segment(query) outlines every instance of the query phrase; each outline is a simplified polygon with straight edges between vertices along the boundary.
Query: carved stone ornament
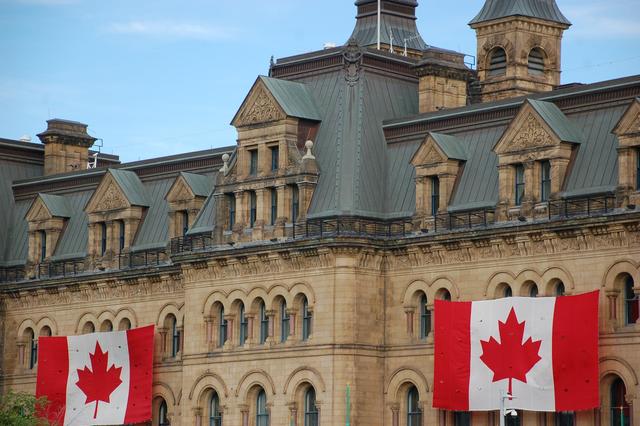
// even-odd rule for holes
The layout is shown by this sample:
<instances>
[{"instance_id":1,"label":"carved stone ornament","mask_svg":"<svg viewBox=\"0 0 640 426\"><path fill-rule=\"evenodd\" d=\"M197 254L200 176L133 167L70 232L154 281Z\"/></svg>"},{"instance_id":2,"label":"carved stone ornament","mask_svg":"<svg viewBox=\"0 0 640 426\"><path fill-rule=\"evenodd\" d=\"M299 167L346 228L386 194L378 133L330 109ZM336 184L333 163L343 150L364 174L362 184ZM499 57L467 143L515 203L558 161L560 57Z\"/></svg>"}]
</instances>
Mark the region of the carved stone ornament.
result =
<instances>
[{"instance_id":1,"label":"carved stone ornament","mask_svg":"<svg viewBox=\"0 0 640 426\"><path fill-rule=\"evenodd\" d=\"M640 133L640 114L639 114L634 121L630 127L630 129L629 133L635 134Z\"/></svg>"},{"instance_id":2,"label":"carved stone ornament","mask_svg":"<svg viewBox=\"0 0 640 426\"><path fill-rule=\"evenodd\" d=\"M344 51L343 55L345 78L349 86L353 86L359 81L361 73L362 51L355 39L350 39Z\"/></svg>"},{"instance_id":3,"label":"carved stone ornament","mask_svg":"<svg viewBox=\"0 0 640 426\"><path fill-rule=\"evenodd\" d=\"M266 123L280 120L285 118L285 115L282 110L262 86L258 86L254 94L249 98L247 107L241 114L236 124L239 126L254 124Z\"/></svg>"},{"instance_id":4,"label":"carved stone ornament","mask_svg":"<svg viewBox=\"0 0 640 426\"><path fill-rule=\"evenodd\" d=\"M97 203L95 211L106 211L119 209L128 207L129 203L128 202L120 190L114 182L111 182L105 191L99 202Z\"/></svg>"},{"instance_id":5,"label":"carved stone ornament","mask_svg":"<svg viewBox=\"0 0 640 426\"><path fill-rule=\"evenodd\" d=\"M508 144L504 152L516 152L538 147L551 146L555 145L554 139L544 128L536 117L531 113L529 113L511 141Z\"/></svg>"},{"instance_id":6,"label":"carved stone ornament","mask_svg":"<svg viewBox=\"0 0 640 426\"><path fill-rule=\"evenodd\" d=\"M419 154L416 158L416 165L426 165L437 164L446 160L438 151L433 144L434 143L429 143L424 152Z\"/></svg>"},{"instance_id":7,"label":"carved stone ornament","mask_svg":"<svg viewBox=\"0 0 640 426\"><path fill-rule=\"evenodd\" d=\"M30 210L27 215L27 220L31 222L36 222L51 219L52 217L48 210L44 205L42 201L38 198L35 202L33 206Z\"/></svg>"}]
</instances>

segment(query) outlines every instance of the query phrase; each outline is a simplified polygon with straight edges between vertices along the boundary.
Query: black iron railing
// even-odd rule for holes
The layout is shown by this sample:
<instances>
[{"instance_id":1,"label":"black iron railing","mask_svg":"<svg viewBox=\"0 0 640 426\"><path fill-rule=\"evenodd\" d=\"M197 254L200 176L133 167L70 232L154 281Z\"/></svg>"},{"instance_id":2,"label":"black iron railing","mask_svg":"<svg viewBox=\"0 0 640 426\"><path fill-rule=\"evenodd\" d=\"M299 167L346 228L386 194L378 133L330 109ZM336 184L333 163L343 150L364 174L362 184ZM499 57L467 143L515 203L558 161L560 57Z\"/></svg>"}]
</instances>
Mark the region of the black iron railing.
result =
<instances>
[{"instance_id":1,"label":"black iron railing","mask_svg":"<svg viewBox=\"0 0 640 426\"><path fill-rule=\"evenodd\" d=\"M0 268L0 282L16 282L24 280L26 275L26 270L24 266L14 266L12 267L4 267Z\"/></svg>"},{"instance_id":2,"label":"black iron railing","mask_svg":"<svg viewBox=\"0 0 640 426\"><path fill-rule=\"evenodd\" d=\"M123 253L118 256L118 269L123 269L148 266L156 266L168 263L170 260L166 249L163 248L159 249L153 249L133 252Z\"/></svg>"},{"instance_id":3,"label":"black iron railing","mask_svg":"<svg viewBox=\"0 0 640 426\"><path fill-rule=\"evenodd\" d=\"M340 236L353 236L371 238L401 238L412 232L413 225L410 219L379 220L356 217L333 217L329 218L308 219L307 221L296 223L290 228L291 238L320 238Z\"/></svg>"},{"instance_id":4,"label":"black iron railing","mask_svg":"<svg viewBox=\"0 0 640 426\"><path fill-rule=\"evenodd\" d=\"M570 198L548 201L548 215L549 219L566 218L582 216L591 216L605 214L612 212L616 207L616 199L614 195L609 194L604 195Z\"/></svg>"},{"instance_id":5,"label":"black iron railing","mask_svg":"<svg viewBox=\"0 0 640 426\"><path fill-rule=\"evenodd\" d=\"M37 278L53 278L77 275L85 271L85 259L70 259L70 260L42 263L37 266Z\"/></svg>"},{"instance_id":6,"label":"black iron railing","mask_svg":"<svg viewBox=\"0 0 640 426\"><path fill-rule=\"evenodd\" d=\"M171 239L170 248L171 253L190 252L201 250L214 246L214 240L211 233L204 233L200 234L193 234Z\"/></svg>"},{"instance_id":7,"label":"black iron railing","mask_svg":"<svg viewBox=\"0 0 640 426\"><path fill-rule=\"evenodd\" d=\"M433 227L434 232L445 230L467 229L488 227L487 226L495 222L495 209L480 209L482 210L477 210L439 214L434 218Z\"/></svg>"}]
</instances>

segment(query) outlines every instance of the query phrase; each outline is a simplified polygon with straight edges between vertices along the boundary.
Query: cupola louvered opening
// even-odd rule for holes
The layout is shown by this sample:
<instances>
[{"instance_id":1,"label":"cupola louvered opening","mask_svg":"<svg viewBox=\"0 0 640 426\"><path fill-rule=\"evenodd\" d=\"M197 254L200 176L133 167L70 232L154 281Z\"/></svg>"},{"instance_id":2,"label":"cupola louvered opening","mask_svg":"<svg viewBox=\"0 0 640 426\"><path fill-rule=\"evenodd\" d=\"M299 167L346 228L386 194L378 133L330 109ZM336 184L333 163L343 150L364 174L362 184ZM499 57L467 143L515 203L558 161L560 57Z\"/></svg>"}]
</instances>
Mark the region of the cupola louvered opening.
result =
<instances>
[{"instance_id":1,"label":"cupola louvered opening","mask_svg":"<svg viewBox=\"0 0 640 426\"><path fill-rule=\"evenodd\" d=\"M544 75L544 55L541 49L535 48L530 51L528 59L528 70L529 74L534 75Z\"/></svg>"},{"instance_id":2,"label":"cupola louvered opening","mask_svg":"<svg viewBox=\"0 0 640 426\"><path fill-rule=\"evenodd\" d=\"M506 65L507 59L505 50L499 47L492 50L490 54L490 57L488 73L489 76L493 76L504 75L506 72Z\"/></svg>"}]
</instances>

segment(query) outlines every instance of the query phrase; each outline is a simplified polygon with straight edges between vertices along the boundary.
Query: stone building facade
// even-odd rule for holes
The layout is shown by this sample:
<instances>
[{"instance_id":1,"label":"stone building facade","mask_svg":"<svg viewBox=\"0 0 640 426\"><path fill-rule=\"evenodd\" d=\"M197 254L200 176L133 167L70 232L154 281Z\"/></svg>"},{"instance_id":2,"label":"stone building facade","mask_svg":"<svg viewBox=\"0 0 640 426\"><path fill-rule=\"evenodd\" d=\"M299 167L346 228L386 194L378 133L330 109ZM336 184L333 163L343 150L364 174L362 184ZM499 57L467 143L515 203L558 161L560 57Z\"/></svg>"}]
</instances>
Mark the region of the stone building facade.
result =
<instances>
[{"instance_id":1,"label":"stone building facade","mask_svg":"<svg viewBox=\"0 0 640 426\"><path fill-rule=\"evenodd\" d=\"M39 145L0 139L3 208L0 232L0 389L34 392L37 369L37 337L119 330L150 324L156 325L152 425L343 425L494 425L499 424L497 412L449 412L433 408L433 308L435 299L462 301L510 297L560 296L600 290L600 409L574 413L519 413L509 424L532 425L630 425L639 421L640 261L640 77L631 77L587 85L559 86L561 32L570 25L553 0L517 2L518 9L509 9L502 0L489 0L471 25L478 33L478 71L467 68L462 54L426 45L417 31L414 0L382 0L382 21L387 37L378 51L370 32L375 0L357 0L357 24L351 39L343 46L274 61L267 76L259 77L232 122L239 134L237 146L123 164L116 157L90 154L91 139L82 123L51 119ZM392 49L388 34L407 41L407 52ZM90 158L97 158L97 168L86 169Z\"/></svg>"}]
</instances>

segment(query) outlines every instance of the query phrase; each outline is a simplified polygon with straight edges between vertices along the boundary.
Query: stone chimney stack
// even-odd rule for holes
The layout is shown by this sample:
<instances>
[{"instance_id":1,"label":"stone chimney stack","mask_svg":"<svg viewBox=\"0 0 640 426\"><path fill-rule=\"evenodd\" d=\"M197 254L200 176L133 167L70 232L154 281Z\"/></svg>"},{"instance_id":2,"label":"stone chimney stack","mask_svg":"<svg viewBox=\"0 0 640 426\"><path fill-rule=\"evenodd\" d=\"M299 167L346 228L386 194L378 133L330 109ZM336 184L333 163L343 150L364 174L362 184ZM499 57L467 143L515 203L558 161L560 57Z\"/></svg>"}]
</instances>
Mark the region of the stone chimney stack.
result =
<instances>
[{"instance_id":1,"label":"stone chimney stack","mask_svg":"<svg viewBox=\"0 0 640 426\"><path fill-rule=\"evenodd\" d=\"M92 146L96 139L87 133L87 125L82 123L67 120L57 119L52 119L47 121L48 127L46 131L37 135L45 146L44 171L44 175L49 175L87 169L88 163L88 150Z\"/></svg>"}]
</instances>

